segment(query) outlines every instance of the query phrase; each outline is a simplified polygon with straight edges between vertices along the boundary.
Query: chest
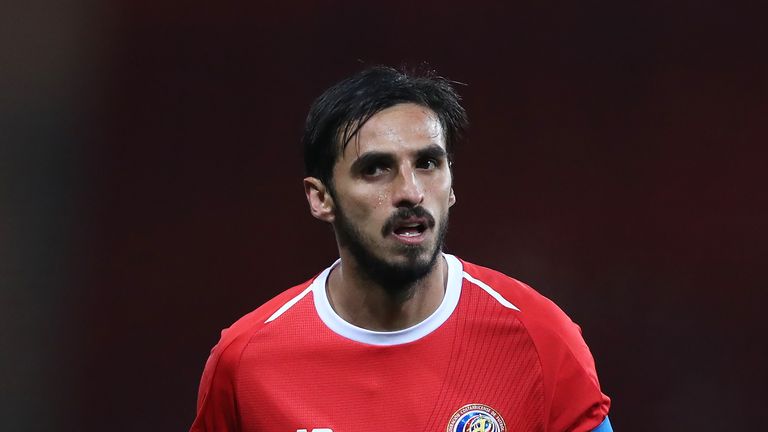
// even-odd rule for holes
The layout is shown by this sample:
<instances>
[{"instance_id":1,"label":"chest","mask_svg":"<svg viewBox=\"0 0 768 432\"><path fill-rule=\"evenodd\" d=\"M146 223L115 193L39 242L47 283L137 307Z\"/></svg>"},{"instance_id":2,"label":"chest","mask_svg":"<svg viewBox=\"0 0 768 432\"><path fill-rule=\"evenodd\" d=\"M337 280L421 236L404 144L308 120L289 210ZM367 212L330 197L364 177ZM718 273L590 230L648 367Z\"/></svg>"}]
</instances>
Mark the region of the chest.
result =
<instances>
[{"instance_id":1,"label":"chest","mask_svg":"<svg viewBox=\"0 0 768 432\"><path fill-rule=\"evenodd\" d=\"M494 432L525 430L542 430L543 400L541 372L535 347L522 326L514 322L497 322L452 320L429 336L412 343L395 346L371 346L344 339L319 327L304 328L300 335L266 335L244 352L238 371L236 389L241 423L245 431L310 431L337 432L367 430Z\"/></svg>"}]
</instances>

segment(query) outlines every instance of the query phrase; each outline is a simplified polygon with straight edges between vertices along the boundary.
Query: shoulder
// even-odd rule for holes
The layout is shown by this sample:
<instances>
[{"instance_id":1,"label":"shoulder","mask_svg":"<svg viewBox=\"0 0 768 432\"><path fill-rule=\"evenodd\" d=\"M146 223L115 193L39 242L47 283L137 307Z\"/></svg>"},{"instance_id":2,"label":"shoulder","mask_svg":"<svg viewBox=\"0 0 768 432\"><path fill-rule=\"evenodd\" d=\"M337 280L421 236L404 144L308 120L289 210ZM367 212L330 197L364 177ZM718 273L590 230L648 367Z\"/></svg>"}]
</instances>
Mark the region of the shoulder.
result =
<instances>
[{"instance_id":1,"label":"shoulder","mask_svg":"<svg viewBox=\"0 0 768 432\"><path fill-rule=\"evenodd\" d=\"M273 316L302 298L310 288L314 278L304 283L293 287L276 296L251 312L243 316L221 332L221 336L218 342L213 348L206 362L198 394L198 411L203 412L205 406L210 405L206 402L213 395L218 400L232 400L234 390L237 371L242 353L252 338L264 328Z\"/></svg>"},{"instance_id":2,"label":"shoulder","mask_svg":"<svg viewBox=\"0 0 768 432\"><path fill-rule=\"evenodd\" d=\"M254 310L238 319L229 327L222 330L221 337L214 350L230 354L231 351L239 351L237 348L244 345L268 323L278 315L298 301L302 299L309 291L314 278L304 283L293 287L282 292Z\"/></svg>"},{"instance_id":3,"label":"shoulder","mask_svg":"<svg viewBox=\"0 0 768 432\"><path fill-rule=\"evenodd\" d=\"M552 301L527 284L498 271L462 260L466 279L471 283L479 284L485 284L515 307L515 313L517 317L527 329L540 351L544 350L561 349L570 351L579 359L585 358L587 364L591 363L591 357L582 337L580 329L563 310Z\"/></svg>"},{"instance_id":4,"label":"shoulder","mask_svg":"<svg viewBox=\"0 0 768 432\"><path fill-rule=\"evenodd\" d=\"M549 419L554 430L590 430L598 425L607 415L610 399L601 392L592 355L582 336L581 329L553 302L525 283L494 270L464 261L462 261L465 277L470 283L484 284L516 308L510 310L525 328L536 349L542 369L542 375Z\"/></svg>"},{"instance_id":5,"label":"shoulder","mask_svg":"<svg viewBox=\"0 0 768 432\"><path fill-rule=\"evenodd\" d=\"M237 377L241 356L249 342L268 322L272 316L280 312L286 304L293 304L308 290L312 280L285 291L244 316L222 331L220 340L213 348L206 362L198 390L197 413L191 431L200 431L239 430L238 404L236 395Z\"/></svg>"},{"instance_id":6,"label":"shoulder","mask_svg":"<svg viewBox=\"0 0 768 432\"><path fill-rule=\"evenodd\" d=\"M556 304L527 284L519 280L498 271L462 260L464 271L464 276L469 282L479 286L487 291L490 289L515 306L519 319L523 321L528 325L536 325L545 324L549 327L559 328L572 326L573 322Z\"/></svg>"}]
</instances>

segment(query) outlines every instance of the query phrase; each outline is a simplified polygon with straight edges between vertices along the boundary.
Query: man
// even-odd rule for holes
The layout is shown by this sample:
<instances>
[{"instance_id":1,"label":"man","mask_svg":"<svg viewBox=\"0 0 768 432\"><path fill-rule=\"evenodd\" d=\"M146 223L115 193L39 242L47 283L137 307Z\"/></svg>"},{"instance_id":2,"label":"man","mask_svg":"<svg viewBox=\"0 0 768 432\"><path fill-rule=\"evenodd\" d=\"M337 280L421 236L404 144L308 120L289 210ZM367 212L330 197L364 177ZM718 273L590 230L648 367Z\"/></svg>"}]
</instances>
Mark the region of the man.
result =
<instances>
[{"instance_id":1,"label":"man","mask_svg":"<svg viewBox=\"0 0 768 432\"><path fill-rule=\"evenodd\" d=\"M389 68L373 67L335 85L316 100L308 116L304 140L307 176L303 183L312 216L334 227L340 259L314 278L279 295L227 328L212 352L201 380L194 431L284 431L297 432L408 431L487 432L520 431L611 431L607 415L610 401L600 390L592 358L577 326L556 306L523 283L442 252L450 207L457 201L452 186L451 153L466 126L466 114L449 82L436 76L410 76Z\"/></svg>"}]
</instances>

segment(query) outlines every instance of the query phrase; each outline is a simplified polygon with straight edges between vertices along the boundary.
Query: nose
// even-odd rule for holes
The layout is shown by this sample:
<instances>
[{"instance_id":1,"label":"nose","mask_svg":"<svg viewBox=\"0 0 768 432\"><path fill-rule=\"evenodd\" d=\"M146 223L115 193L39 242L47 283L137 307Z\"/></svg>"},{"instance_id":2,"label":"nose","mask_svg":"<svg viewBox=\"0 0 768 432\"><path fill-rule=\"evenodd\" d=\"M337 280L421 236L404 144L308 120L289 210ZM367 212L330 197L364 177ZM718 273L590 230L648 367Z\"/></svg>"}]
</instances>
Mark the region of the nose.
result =
<instances>
[{"instance_id":1,"label":"nose","mask_svg":"<svg viewBox=\"0 0 768 432\"><path fill-rule=\"evenodd\" d=\"M424 197L423 188L415 170L409 167L401 168L394 185L393 196L393 201L396 207L414 207L422 203Z\"/></svg>"}]
</instances>

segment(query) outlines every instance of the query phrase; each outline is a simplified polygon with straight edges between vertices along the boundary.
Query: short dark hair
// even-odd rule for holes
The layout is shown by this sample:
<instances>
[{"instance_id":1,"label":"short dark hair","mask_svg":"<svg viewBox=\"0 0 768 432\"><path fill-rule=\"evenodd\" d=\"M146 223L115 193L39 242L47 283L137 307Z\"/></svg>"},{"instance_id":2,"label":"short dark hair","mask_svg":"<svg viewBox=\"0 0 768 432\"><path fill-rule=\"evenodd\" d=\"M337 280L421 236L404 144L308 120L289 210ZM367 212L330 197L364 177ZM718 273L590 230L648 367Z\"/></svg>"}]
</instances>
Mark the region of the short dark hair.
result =
<instances>
[{"instance_id":1,"label":"short dark hair","mask_svg":"<svg viewBox=\"0 0 768 432\"><path fill-rule=\"evenodd\" d=\"M345 79L328 89L314 101L307 118L303 140L306 175L318 178L331 188L332 172L334 164L349 142L369 119L380 111L401 103L414 103L428 108L436 114L441 125L446 143L446 151L451 159L456 144L463 136L468 125L466 113L460 102L461 98L448 80L427 69L422 72L409 73L386 66L377 66L365 70Z\"/></svg>"}]
</instances>

